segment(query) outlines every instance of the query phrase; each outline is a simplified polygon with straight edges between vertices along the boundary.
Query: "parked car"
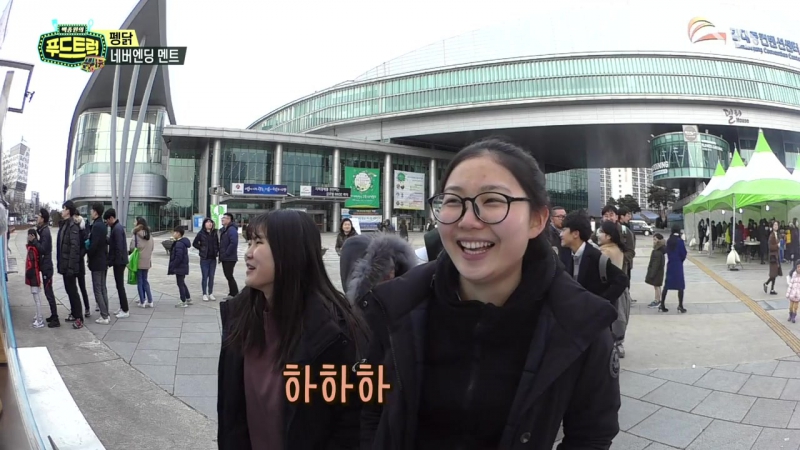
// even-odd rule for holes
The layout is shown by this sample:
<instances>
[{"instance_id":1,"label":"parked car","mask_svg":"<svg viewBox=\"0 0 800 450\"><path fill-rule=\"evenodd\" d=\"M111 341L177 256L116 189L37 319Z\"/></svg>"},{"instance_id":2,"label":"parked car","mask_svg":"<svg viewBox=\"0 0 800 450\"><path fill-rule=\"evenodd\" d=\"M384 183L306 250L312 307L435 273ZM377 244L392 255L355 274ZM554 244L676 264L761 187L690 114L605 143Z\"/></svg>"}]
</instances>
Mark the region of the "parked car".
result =
<instances>
[{"instance_id":1,"label":"parked car","mask_svg":"<svg viewBox=\"0 0 800 450\"><path fill-rule=\"evenodd\" d=\"M632 231L636 234L643 234L648 237L654 233L653 228L644 221L642 220L631 220L629 224Z\"/></svg>"}]
</instances>

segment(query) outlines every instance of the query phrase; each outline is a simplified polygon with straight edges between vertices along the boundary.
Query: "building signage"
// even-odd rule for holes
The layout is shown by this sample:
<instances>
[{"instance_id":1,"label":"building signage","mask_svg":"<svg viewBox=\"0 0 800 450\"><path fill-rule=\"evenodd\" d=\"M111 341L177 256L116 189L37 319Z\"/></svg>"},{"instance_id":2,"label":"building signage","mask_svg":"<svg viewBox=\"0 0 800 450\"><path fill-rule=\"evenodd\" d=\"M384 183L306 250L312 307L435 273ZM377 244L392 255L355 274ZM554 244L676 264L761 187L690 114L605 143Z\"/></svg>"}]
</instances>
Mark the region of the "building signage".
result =
<instances>
[{"instance_id":1,"label":"building signage","mask_svg":"<svg viewBox=\"0 0 800 450\"><path fill-rule=\"evenodd\" d=\"M749 124L749 119L743 118L742 115L742 111L738 109L726 109L728 108L722 110L728 119L728 124L735 124L739 123L744 124Z\"/></svg>"},{"instance_id":2,"label":"building signage","mask_svg":"<svg viewBox=\"0 0 800 450\"><path fill-rule=\"evenodd\" d=\"M300 187L300 197L314 197L337 198L349 198L352 190L348 188L332 187L321 187L302 185Z\"/></svg>"},{"instance_id":3,"label":"building signage","mask_svg":"<svg viewBox=\"0 0 800 450\"><path fill-rule=\"evenodd\" d=\"M240 183L234 183L232 186L232 195L256 195L279 196L286 196L288 192L288 189L286 185L255 184Z\"/></svg>"},{"instance_id":4,"label":"building signage","mask_svg":"<svg viewBox=\"0 0 800 450\"><path fill-rule=\"evenodd\" d=\"M425 174L395 170L394 173L394 208L408 210L425 210Z\"/></svg>"},{"instance_id":5,"label":"building signage","mask_svg":"<svg viewBox=\"0 0 800 450\"><path fill-rule=\"evenodd\" d=\"M730 28L730 34L717 30L713 23L703 17L696 17L689 20L688 31L688 37L692 43L719 41L726 45L729 37L735 48L762 54L768 54L800 62L800 45L796 42L778 36L740 28Z\"/></svg>"},{"instance_id":6,"label":"building signage","mask_svg":"<svg viewBox=\"0 0 800 450\"><path fill-rule=\"evenodd\" d=\"M683 129L684 139L687 142L698 142L698 127L694 125L683 125Z\"/></svg>"},{"instance_id":7,"label":"building signage","mask_svg":"<svg viewBox=\"0 0 800 450\"><path fill-rule=\"evenodd\" d=\"M351 194L345 204L346 208L376 209L380 208L380 173L379 169L373 169L350 167L345 167L345 187L351 190Z\"/></svg>"},{"instance_id":8,"label":"building signage","mask_svg":"<svg viewBox=\"0 0 800 450\"><path fill-rule=\"evenodd\" d=\"M660 176L667 175L670 164L670 161L664 161L653 165L651 169L652 169L652 176Z\"/></svg>"}]
</instances>

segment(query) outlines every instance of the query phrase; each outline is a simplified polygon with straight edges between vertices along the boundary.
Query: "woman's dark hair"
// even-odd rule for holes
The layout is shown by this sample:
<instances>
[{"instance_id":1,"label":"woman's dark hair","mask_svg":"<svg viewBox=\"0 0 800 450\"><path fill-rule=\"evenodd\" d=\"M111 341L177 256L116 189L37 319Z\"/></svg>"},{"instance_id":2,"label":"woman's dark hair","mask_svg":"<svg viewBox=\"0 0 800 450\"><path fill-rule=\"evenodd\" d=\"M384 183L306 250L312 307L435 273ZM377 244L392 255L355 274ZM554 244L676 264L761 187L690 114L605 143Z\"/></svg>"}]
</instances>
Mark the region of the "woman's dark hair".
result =
<instances>
[{"instance_id":1,"label":"woman's dark hair","mask_svg":"<svg viewBox=\"0 0 800 450\"><path fill-rule=\"evenodd\" d=\"M600 229L604 232L603 233L610 237L612 243L616 244L623 253L626 249L624 245L621 240L621 235L616 223L607 221L601 223Z\"/></svg>"},{"instance_id":2,"label":"woman's dark hair","mask_svg":"<svg viewBox=\"0 0 800 450\"><path fill-rule=\"evenodd\" d=\"M142 231L144 231L143 239L148 240L149 240L151 236L151 232L147 223L146 219L140 216L141 217L136 217L136 224L137 226L141 226Z\"/></svg>"},{"instance_id":3,"label":"woman's dark hair","mask_svg":"<svg viewBox=\"0 0 800 450\"><path fill-rule=\"evenodd\" d=\"M207 217L203 220L202 225L202 227L200 231L205 231L206 229L206 223L211 222L212 224L211 231L213 232L215 229L215 225L216 225L213 219Z\"/></svg>"},{"instance_id":4,"label":"woman's dark hair","mask_svg":"<svg viewBox=\"0 0 800 450\"><path fill-rule=\"evenodd\" d=\"M343 236L351 236L355 234L356 234L355 228L352 223L352 221L348 218L344 218L341 222L339 230L339 235L345 237ZM343 226L345 222L350 223L351 227L351 228L350 232L346 235L343 229Z\"/></svg>"},{"instance_id":5,"label":"woman's dark hair","mask_svg":"<svg viewBox=\"0 0 800 450\"><path fill-rule=\"evenodd\" d=\"M280 336L280 352L278 367L285 365L304 332L311 332L315 330L303 330L303 320L308 298L318 295L331 316L331 320L344 320L351 337L357 343L367 336L367 326L357 310L351 307L345 296L336 289L329 278L323 262L321 236L311 216L303 212L294 210L275 210L255 217L244 230L243 235L247 241L259 239L266 240L272 253L275 268L272 305L270 312L277 320ZM242 300L232 303L231 320L231 333L225 344L241 347L243 351L252 350L263 351L265 347L264 312L267 306L267 299L263 293L255 289L248 289Z\"/></svg>"},{"instance_id":6,"label":"woman's dark hair","mask_svg":"<svg viewBox=\"0 0 800 450\"><path fill-rule=\"evenodd\" d=\"M667 241L666 247L668 252L670 252L674 250L678 244L678 241L682 241L680 234L681 228L677 225L673 225L671 229L672 233Z\"/></svg>"},{"instance_id":7,"label":"woman's dark hair","mask_svg":"<svg viewBox=\"0 0 800 450\"><path fill-rule=\"evenodd\" d=\"M664 238L662 234L660 233L655 233L653 237L659 240L663 240Z\"/></svg>"},{"instance_id":8,"label":"woman's dark hair","mask_svg":"<svg viewBox=\"0 0 800 450\"><path fill-rule=\"evenodd\" d=\"M491 157L496 163L508 170L524 190L529 201L531 210L545 210L549 212L549 200L545 182L545 176L534 157L520 147L501 137L492 136L473 143L459 151L449 164L441 180L440 192L444 190L448 180L455 168L462 163L468 160L485 156ZM542 232L541 234L529 242L529 246L534 245L543 249L549 249L546 233Z\"/></svg>"},{"instance_id":9,"label":"woman's dark hair","mask_svg":"<svg viewBox=\"0 0 800 450\"><path fill-rule=\"evenodd\" d=\"M681 226L676 224L671 227L671 233L674 234L680 234L681 232Z\"/></svg>"}]
</instances>

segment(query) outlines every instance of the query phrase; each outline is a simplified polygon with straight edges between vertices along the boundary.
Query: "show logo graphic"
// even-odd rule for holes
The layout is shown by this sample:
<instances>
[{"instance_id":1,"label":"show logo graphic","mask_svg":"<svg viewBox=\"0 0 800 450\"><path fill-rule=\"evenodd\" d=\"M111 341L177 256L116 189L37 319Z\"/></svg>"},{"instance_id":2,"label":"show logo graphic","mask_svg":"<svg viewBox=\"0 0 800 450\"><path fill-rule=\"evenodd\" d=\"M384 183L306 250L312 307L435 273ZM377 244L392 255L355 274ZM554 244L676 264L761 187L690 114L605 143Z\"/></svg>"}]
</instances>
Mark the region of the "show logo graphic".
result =
<instances>
[{"instance_id":1,"label":"show logo graphic","mask_svg":"<svg viewBox=\"0 0 800 450\"><path fill-rule=\"evenodd\" d=\"M729 35L731 41L737 49L776 56L800 62L800 47L797 42L774 35L740 28L731 27ZM723 45L727 45L728 39L728 33L719 31L715 25L707 19L700 17L694 17L689 22L687 31L689 40L694 44L712 41L722 41Z\"/></svg>"},{"instance_id":2,"label":"show logo graphic","mask_svg":"<svg viewBox=\"0 0 800 450\"><path fill-rule=\"evenodd\" d=\"M80 67L83 71L91 73L108 65L183 65L185 60L186 47L140 47L135 30L92 30L93 21L89 20L87 24L60 24L55 19L51 22L55 30L41 35L38 44L38 51L41 61L66 67Z\"/></svg>"}]
</instances>

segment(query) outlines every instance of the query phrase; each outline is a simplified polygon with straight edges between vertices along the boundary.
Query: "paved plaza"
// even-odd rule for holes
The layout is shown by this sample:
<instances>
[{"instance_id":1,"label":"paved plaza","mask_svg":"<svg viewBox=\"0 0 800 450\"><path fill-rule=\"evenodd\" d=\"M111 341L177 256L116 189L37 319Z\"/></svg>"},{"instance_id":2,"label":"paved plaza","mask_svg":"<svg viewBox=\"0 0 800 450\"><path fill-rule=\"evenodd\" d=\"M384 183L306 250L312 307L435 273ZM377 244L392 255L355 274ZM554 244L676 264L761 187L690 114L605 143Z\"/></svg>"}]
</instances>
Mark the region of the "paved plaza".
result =
<instances>
[{"instance_id":1,"label":"paved plaza","mask_svg":"<svg viewBox=\"0 0 800 450\"><path fill-rule=\"evenodd\" d=\"M800 324L787 323L786 279L777 280L778 297L765 294L761 286L769 267L747 262L742 271L727 271L723 254L712 258L692 251L685 265L687 286L684 315L676 312L677 293L669 293L666 315L646 307L653 297L652 288L643 282L649 255L649 238L639 238L631 292L635 300L625 345L627 353L620 378L623 397L620 418L621 431L614 443L613 450L714 449L800 449L800 360L794 350L800 350ZM175 308L177 289L174 278L166 276L168 255L157 243L150 276L156 308L144 309L132 306L130 319L112 319L111 325L96 325L94 309L85 330L75 330L63 323L60 329L31 329L32 299L20 273L9 275L9 293L19 347L46 346L81 411L107 449L216 449L216 375L220 341L219 302L201 302L199 265L193 261L187 281L193 294L194 305L186 309ZM323 245L329 248L324 258L332 281L340 288L338 257L333 250L335 235L323 235ZM25 234L17 231L12 238L12 253L19 256L24 252ZM216 275L215 293L220 300L228 289L220 267ZM69 305L59 276L55 279L55 293L62 305ZM119 307L112 276L108 287L112 311ZM423 246L422 234L411 233L414 246ZM126 286L131 304L137 297L135 286ZM243 280L244 265L240 263L236 269L237 280ZM60 306L62 319L67 316L67 308ZM89 285L92 310L95 304Z\"/></svg>"}]
</instances>

